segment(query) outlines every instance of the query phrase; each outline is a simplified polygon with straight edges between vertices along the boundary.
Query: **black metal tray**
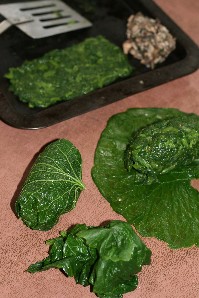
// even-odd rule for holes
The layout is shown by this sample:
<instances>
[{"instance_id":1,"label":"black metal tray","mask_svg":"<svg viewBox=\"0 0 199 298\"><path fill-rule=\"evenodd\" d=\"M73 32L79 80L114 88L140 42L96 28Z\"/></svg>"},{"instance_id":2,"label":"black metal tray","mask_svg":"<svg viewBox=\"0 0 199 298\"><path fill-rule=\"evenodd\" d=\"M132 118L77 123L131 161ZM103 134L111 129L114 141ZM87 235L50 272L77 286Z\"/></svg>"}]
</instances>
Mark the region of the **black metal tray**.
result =
<instances>
[{"instance_id":1,"label":"black metal tray","mask_svg":"<svg viewBox=\"0 0 199 298\"><path fill-rule=\"evenodd\" d=\"M0 36L0 55L1 59L0 68L0 116L1 120L10 125L17 128L30 129L36 129L46 127L70 118L101 107L131 95L151 88L193 72L199 67L199 50L197 46L166 14L151 0L66 0L65 2L89 19L93 24L92 28L72 32L38 40L31 39L15 27L11 28ZM125 34L126 30L126 23L128 16L139 11L153 18L157 18L168 28L172 35L176 37L177 41L176 49L169 56L166 61L153 70L148 69L144 66L134 59L129 57L131 63L135 66L136 70L131 78L118 81L106 87L81 97L54 105L45 109L31 109L25 104L19 101L9 90L9 83L3 77L10 67L14 67L19 65L25 60L32 59L40 56L46 52L56 48L63 48L83 40L88 37L92 36L103 35L112 42L120 46L126 38ZM1 4L12 2L3 0ZM13 2L23 2L14 0Z\"/></svg>"}]
</instances>

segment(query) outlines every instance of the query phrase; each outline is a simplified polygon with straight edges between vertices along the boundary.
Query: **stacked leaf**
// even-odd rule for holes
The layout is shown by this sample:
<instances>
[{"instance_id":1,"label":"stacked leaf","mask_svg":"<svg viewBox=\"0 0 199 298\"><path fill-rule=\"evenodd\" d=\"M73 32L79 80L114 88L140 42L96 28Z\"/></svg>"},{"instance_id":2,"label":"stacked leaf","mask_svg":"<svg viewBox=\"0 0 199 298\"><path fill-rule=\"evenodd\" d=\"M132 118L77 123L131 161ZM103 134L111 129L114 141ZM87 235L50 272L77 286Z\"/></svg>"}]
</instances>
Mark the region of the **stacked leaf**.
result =
<instances>
[{"instance_id":1,"label":"stacked leaf","mask_svg":"<svg viewBox=\"0 0 199 298\"><path fill-rule=\"evenodd\" d=\"M124 293L134 290L137 286L138 280L136 275L142 268L142 266L150 263L151 252L136 234L128 223L116 220L103 227L87 227L85 224L77 225L67 232L61 232L59 237L46 241L50 245L49 256L43 260L32 265L27 270L32 273L45 270L52 268L62 269L68 276L74 276L76 282L84 286L91 285L94 293L101 298L121 298Z\"/></svg>"}]
</instances>

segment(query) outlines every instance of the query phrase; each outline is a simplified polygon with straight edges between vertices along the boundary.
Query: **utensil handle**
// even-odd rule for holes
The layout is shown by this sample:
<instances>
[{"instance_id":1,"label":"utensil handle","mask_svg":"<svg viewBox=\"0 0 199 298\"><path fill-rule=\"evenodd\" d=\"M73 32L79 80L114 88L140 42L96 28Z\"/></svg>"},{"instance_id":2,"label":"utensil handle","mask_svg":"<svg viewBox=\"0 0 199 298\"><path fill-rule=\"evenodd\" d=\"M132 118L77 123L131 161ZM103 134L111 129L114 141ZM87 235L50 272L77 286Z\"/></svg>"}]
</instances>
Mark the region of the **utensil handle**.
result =
<instances>
[{"instance_id":1,"label":"utensil handle","mask_svg":"<svg viewBox=\"0 0 199 298\"><path fill-rule=\"evenodd\" d=\"M0 34L1 34L5 31L11 26L13 25L7 20L5 20L1 22L0 25Z\"/></svg>"}]
</instances>

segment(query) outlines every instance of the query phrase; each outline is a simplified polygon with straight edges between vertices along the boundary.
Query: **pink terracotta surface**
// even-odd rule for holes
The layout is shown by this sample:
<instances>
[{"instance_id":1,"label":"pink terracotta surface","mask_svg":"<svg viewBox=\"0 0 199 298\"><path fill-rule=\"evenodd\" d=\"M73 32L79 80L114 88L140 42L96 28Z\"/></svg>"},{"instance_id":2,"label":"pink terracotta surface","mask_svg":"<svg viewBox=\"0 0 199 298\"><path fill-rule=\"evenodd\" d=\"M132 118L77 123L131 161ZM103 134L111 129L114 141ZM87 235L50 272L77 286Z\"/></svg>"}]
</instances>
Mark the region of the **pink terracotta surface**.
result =
<instances>
[{"instance_id":1,"label":"pink terracotta surface","mask_svg":"<svg viewBox=\"0 0 199 298\"><path fill-rule=\"evenodd\" d=\"M0 225L0 297L5 298L90 298L96 297L89 289L75 283L73 278L67 278L59 271L54 269L32 275L25 271L29 265L47 256L48 247L43 243L47 239L57 236L60 230L64 230L77 223L85 223L89 225L98 225L105 221L113 219L124 219L112 210L108 203L100 194L91 177L91 169L93 165L94 152L100 135L106 124L109 117L116 113L124 111L128 108L135 107L175 107L187 112L194 112L199 114L199 71L192 74L136 95L129 97L110 105L41 130L21 130L10 127L0 121L0 198L1 202ZM75 209L69 213L62 216L58 224L51 230L47 232L33 231L26 227L13 213L12 208L16 190L28 165L36 153L47 143L58 138L67 138L80 150L83 160L83 180L87 188L82 192ZM166 244L156 239L143 238L146 244L152 251L152 262L150 266L145 266L139 276L139 286L135 291L124 295L125 298L194 298L199 297L199 248L193 248L174 250L169 249ZM155 0L199 45L199 1L193 0ZM194 181L194 186L198 188L198 183Z\"/></svg>"}]
</instances>

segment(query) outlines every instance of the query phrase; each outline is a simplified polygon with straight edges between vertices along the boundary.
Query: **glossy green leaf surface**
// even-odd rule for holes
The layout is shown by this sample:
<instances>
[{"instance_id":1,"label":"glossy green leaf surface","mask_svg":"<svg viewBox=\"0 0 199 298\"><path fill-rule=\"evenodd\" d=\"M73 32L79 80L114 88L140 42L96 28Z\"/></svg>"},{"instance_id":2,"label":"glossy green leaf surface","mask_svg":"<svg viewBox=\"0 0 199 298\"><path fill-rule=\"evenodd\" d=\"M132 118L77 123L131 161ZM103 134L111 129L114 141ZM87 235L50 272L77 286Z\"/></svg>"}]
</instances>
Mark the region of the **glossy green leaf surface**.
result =
<instances>
[{"instance_id":1,"label":"glossy green leaf surface","mask_svg":"<svg viewBox=\"0 0 199 298\"><path fill-rule=\"evenodd\" d=\"M96 150L94 166L92 170L93 179L103 196L107 199L114 210L125 217L129 223L133 224L137 230L142 236L151 237L155 237L168 243L171 248L189 247L195 244L199 247L199 192L190 185L191 179L199 179L199 164L197 159L191 164L176 168L165 174L158 175L158 181L149 185L145 182L142 174L135 170L128 172L124 165L124 153L133 133L146 126L161 120L182 116L186 114L176 109L167 109L149 108L141 109L130 109L123 113L118 114L111 117L104 131L103 131Z\"/></svg>"},{"instance_id":2,"label":"glossy green leaf surface","mask_svg":"<svg viewBox=\"0 0 199 298\"><path fill-rule=\"evenodd\" d=\"M56 224L60 216L74 208L81 192L84 188L82 181L82 161L81 156L77 148L69 141L64 139L60 139L49 144L38 157L30 171L28 176L24 183L20 194L16 202L16 212L26 225L32 229L43 230L49 230Z\"/></svg>"},{"instance_id":3,"label":"glossy green leaf surface","mask_svg":"<svg viewBox=\"0 0 199 298\"><path fill-rule=\"evenodd\" d=\"M60 237L46 241L50 246L49 255L47 258L30 266L27 270L32 273L53 268L61 269L69 276L74 276L76 282L84 286L91 285L93 291L98 297L111 298L122 298L124 293L132 291L137 287L138 281L136 274L141 271L143 265L150 264L151 252L136 234L128 223L116 220L103 227L88 227L85 225L77 225L67 232L61 232Z\"/></svg>"}]
</instances>

